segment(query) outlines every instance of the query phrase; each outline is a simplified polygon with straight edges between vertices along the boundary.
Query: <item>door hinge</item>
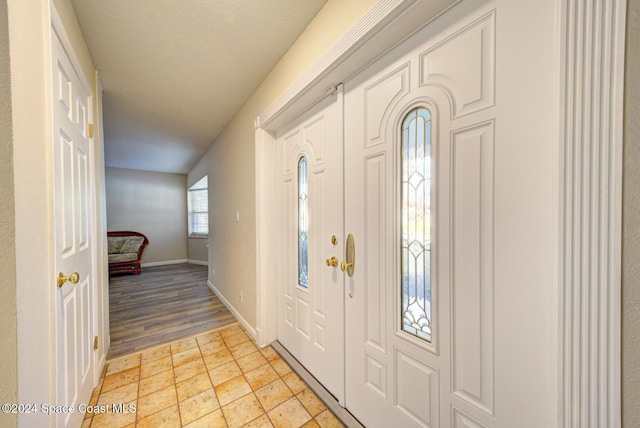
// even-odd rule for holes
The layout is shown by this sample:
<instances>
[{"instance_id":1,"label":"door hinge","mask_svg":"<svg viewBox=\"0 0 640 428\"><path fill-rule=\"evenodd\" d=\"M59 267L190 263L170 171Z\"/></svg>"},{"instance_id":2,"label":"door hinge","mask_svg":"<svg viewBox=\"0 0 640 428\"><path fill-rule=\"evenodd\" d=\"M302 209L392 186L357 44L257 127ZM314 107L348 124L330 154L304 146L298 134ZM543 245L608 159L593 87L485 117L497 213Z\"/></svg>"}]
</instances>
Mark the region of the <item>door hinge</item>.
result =
<instances>
[{"instance_id":1,"label":"door hinge","mask_svg":"<svg viewBox=\"0 0 640 428\"><path fill-rule=\"evenodd\" d=\"M91 123L89 123L88 126L88 136L89 138L93 138L94 136L94 125Z\"/></svg>"},{"instance_id":2,"label":"door hinge","mask_svg":"<svg viewBox=\"0 0 640 428\"><path fill-rule=\"evenodd\" d=\"M95 336L94 338L93 349L96 350L98 349L98 336Z\"/></svg>"}]
</instances>

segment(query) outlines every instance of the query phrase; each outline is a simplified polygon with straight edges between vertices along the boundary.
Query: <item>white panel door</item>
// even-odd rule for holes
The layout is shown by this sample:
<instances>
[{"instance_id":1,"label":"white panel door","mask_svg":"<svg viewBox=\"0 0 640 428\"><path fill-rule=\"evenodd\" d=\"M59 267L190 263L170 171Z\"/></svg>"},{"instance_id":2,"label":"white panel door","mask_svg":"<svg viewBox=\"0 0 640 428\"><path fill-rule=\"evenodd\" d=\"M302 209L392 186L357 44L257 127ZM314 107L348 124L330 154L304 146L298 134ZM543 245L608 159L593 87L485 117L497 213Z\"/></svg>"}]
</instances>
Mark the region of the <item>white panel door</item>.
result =
<instances>
[{"instance_id":1,"label":"white panel door","mask_svg":"<svg viewBox=\"0 0 640 428\"><path fill-rule=\"evenodd\" d=\"M346 408L366 426L431 427L449 426L448 417L441 409L448 405L447 393L450 370L449 305L450 275L448 249L451 245L448 231L451 209L446 190L449 185L448 145L440 144L440 139L450 133L450 120L442 113L446 96L419 88L414 62L406 55L392 62L388 56L345 85L345 140L349 142L345 150L345 232L354 234L356 244L355 271L346 280L347 297L346 302ZM412 168L422 164L415 174L403 172L403 120L412 114L417 118L416 108L424 108L427 121L413 131L416 137L420 128L424 143L421 150L413 150ZM404 174L413 187L412 214L408 216L401 209L403 198L411 197L400 181ZM403 321L411 317L420 336L402 330ZM421 300L411 308L403 308L403 300ZM409 272L402 268L409 265L416 268ZM417 225L420 214L425 218ZM402 246L410 250L403 253Z\"/></svg>"},{"instance_id":2,"label":"white panel door","mask_svg":"<svg viewBox=\"0 0 640 428\"><path fill-rule=\"evenodd\" d=\"M544 110L544 103L522 99L516 90L497 92L500 82L536 81L536 74L508 75L510 56L500 53L499 47L514 47L506 41L521 40L520 25L535 18L520 10L527 2L500 1L462 2L345 84L345 233L355 235L355 270L345 283L346 408L367 427L543 427L537 420L547 420L556 388L547 382L539 394L527 394L529 385L536 385L541 374L524 366L536 358L527 354L534 348L539 359L530 367L544 367L544 376L552 372L553 349L533 346L526 334L504 335L498 343L496 331L517 331L517 326L548 325L544 316L553 312L553 299L539 299L534 306L522 298L509 301L497 296L509 294L517 285L503 281L497 287L496 276L512 268L495 257L496 218L515 218L514 205L525 203L527 194L515 194L497 204L497 187L506 188L523 173L535 180L544 178L540 164L530 163L522 170L510 172L509 163L522 161L510 148L523 133L507 120L512 112ZM503 252L520 245L516 236L504 237L500 245ZM549 249L533 240L525 246L543 256ZM542 230L545 218L528 224ZM547 158L547 170L553 168L554 158ZM525 264L534 262L522 255L520 260ZM504 374L517 373L518 381ZM500 110L496 94L502 93ZM500 158L501 175L495 165Z\"/></svg>"},{"instance_id":3,"label":"white panel door","mask_svg":"<svg viewBox=\"0 0 640 428\"><path fill-rule=\"evenodd\" d=\"M557 334L554 245L557 235L552 216L558 211L552 191L558 163L554 83L556 2L516 0L464 0L345 83L343 107L338 96L336 112L343 108L344 115L323 123L333 110L333 98L327 99L278 134L279 254L283 259L279 282L279 340L367 427L417 427L530 428L553 425L557 418ZM298 166L303 155L309 159L308 209L308 219L299 220ZM299 285L299 226L308 222L309 287ZM344 273L324 262L334 255L353 266ZM355 255L345 253L347 235L354 237ZM342 154L339 128L344 131L344 159ZM329 242L333 233L340 239L336 247ZM329 337L339 338L331 349ZM344 396L339 386L344 375Z\"/></svg>"},{"instance_id":4,"label":"white panel door","mask_svg":"<svg viewBox=\"0 0 640 428\"><path fill-rule=\"evenodd\" d=\"M88 134L90 95L83 87L56 33L52 31L54 142L55 244L56 272L68 277L77 272L77 280L73 278L60 284L58 280L52 282L52 286L57 286L56 299L57 339L57 405L72 406L77 410L78 404L89 402L93 386L93 336L91 330L94 282L91 269L90 185L89 138ZM80 427L84 414L77 412L71 413L59 413L57 425L67 427Z\"/></svg>"},{"instance_id":5,"label":"white panel door","mask_svg":"<svg viewBox=\"0 0 640 428\"><path fill-rule=\"evenodd\" d=\"M333 394L342 401L344 393L343 335L344 329L343 276L337 264L342 252L343 226L342 135L342 95L341 90L322 101L277 135L278 187L278 254L273 258L279 263L278 340Z\"/></svg>"}]
</instances>

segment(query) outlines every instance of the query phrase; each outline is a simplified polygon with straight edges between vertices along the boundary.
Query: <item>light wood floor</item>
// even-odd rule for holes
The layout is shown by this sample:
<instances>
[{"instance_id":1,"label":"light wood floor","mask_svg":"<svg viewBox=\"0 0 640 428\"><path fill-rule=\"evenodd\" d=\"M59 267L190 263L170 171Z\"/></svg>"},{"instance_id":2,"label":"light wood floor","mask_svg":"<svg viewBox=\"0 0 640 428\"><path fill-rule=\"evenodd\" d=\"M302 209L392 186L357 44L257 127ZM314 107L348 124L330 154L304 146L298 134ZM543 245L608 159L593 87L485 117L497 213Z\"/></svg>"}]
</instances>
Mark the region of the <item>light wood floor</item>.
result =
<instances>
[{"instance_id":1,"label":"light wood floor","mask_svg":"<svg viewBox=\"0 0 640 428\"><path fill-rule=\"evenodd\" d=\"M108 355L109 359L136 352L152 347L195 335L237 322L233 316L207 285L207 267L185 263L179 264L143 268L141 275L117 275L110 278L109 288L110 302L110 327L111 345Z\"/></svg>"}]
</instances>

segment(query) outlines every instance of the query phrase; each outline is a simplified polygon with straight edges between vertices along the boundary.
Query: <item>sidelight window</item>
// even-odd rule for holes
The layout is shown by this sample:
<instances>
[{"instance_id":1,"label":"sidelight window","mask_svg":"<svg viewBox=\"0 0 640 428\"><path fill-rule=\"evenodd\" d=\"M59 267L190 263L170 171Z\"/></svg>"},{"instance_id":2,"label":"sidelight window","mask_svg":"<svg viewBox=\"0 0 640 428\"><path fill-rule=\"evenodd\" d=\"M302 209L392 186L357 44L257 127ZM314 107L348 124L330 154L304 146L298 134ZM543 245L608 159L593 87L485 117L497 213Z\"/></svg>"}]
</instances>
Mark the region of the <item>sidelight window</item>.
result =
<instances>
[{"instance_id":1,"label":"sidelight window","mask_svg":"<svg viewBox=\"0 0 640 428\"><path fill-rule=\"evenodd\" d=\"M431 341L431 136L431 113L425 108L418 108L411 111L404 119L401 130L401 278L402 330L427 341Z\"/></svg>"},{"instance_id":2,"label":"sidelight window","mask_svg":"<svg viewBox=\"0 0 640 428\"><path fill-rule=\"evenodd\" d=\"M308 218L309 214L308 205L308 171L307 158L303 156L299 159L298 166L298 284L303 287L308 288Z\"/></svg>"}]
</instances>

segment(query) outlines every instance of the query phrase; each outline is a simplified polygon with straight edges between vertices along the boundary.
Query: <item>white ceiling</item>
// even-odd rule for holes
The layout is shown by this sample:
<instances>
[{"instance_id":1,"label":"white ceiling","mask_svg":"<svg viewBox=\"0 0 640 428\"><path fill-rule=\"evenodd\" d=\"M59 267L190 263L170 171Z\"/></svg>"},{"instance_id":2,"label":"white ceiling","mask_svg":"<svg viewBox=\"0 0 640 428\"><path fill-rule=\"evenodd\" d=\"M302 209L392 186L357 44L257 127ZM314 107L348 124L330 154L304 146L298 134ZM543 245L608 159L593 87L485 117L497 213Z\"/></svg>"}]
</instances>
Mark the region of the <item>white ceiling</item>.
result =
<instances>
[{"instance_id":1,"label":"white ceiling","mask_svg":"<svg viewBox=\"0 0 640 428\"><path fill-rule=\"evenodd\" d=\"M186 174L202 155L324 4L324 0L72 0L82 29L104 87L103 101L104 109L106 166L113 167Z\"/></svg>"}]
</instances>

